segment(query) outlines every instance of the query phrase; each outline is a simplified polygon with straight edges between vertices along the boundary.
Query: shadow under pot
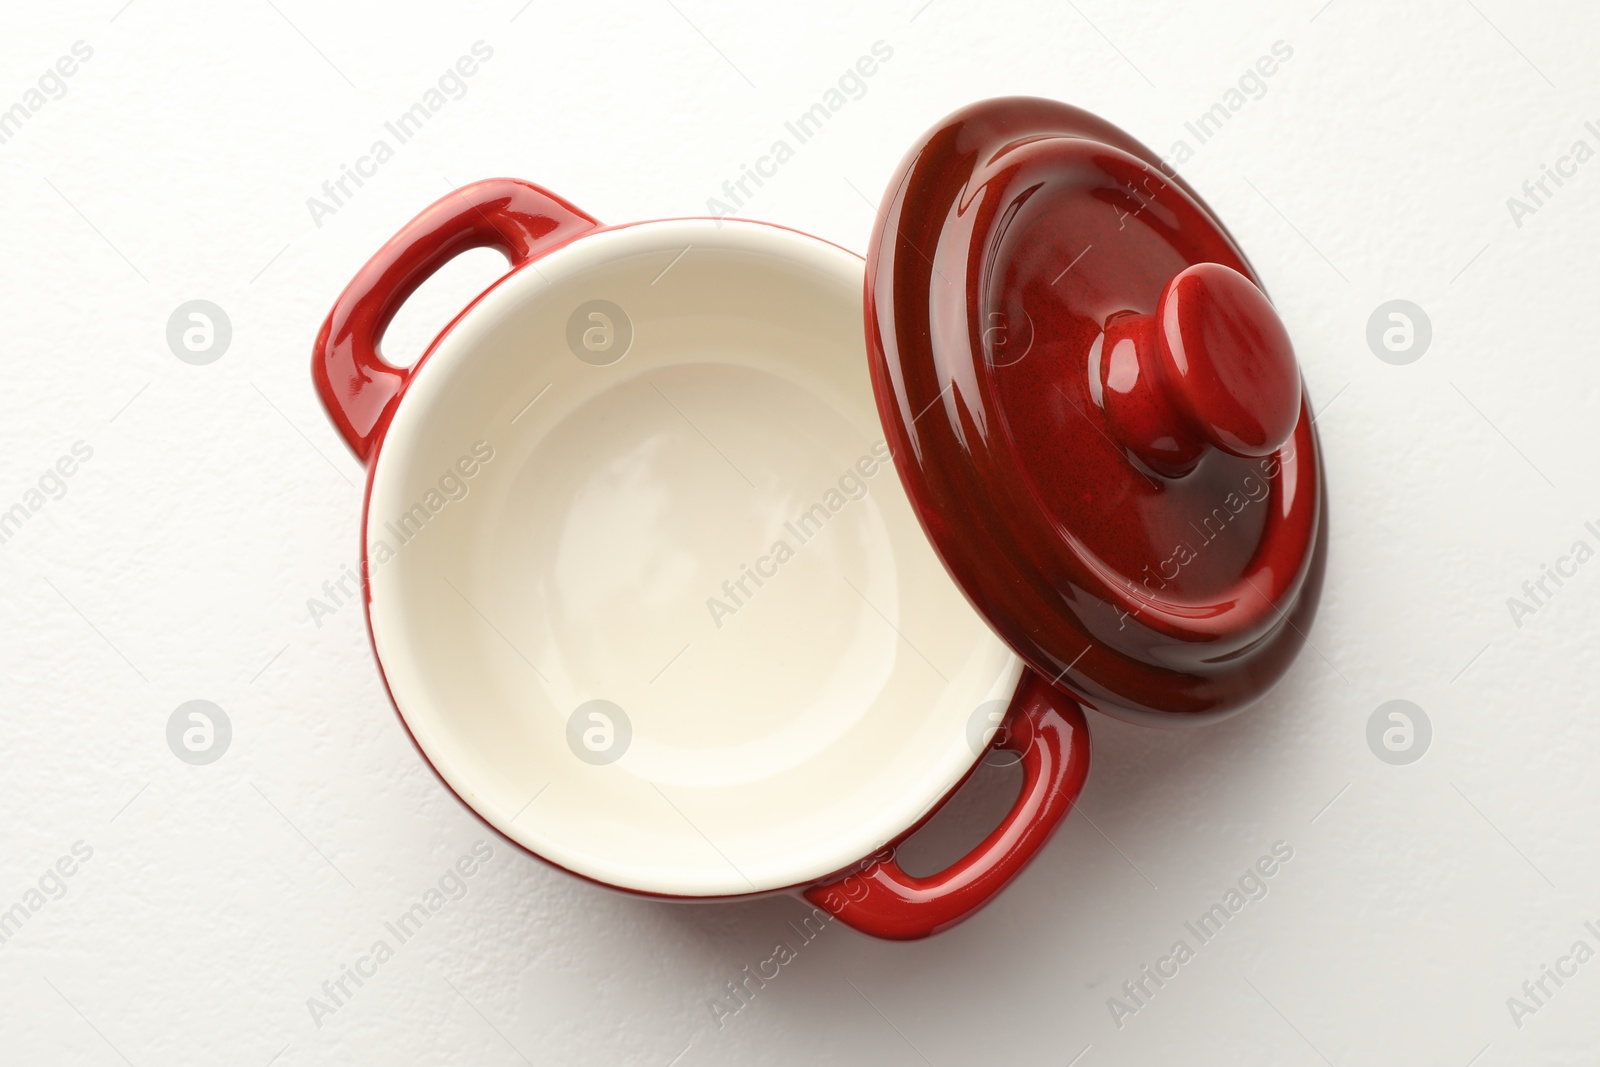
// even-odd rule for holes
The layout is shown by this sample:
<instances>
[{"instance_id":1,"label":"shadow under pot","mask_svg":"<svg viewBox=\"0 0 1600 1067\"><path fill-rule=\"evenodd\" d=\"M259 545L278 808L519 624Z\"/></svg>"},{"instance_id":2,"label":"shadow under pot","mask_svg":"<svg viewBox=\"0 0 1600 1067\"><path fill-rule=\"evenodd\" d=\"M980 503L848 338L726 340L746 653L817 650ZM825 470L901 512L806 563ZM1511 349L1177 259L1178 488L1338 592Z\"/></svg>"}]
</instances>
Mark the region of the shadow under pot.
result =
<instances>
[{"instance_id":1,"label":"shadow under pot","mask_svg":"<svg viewBox=\"0 0 1600 1067\"><path fill-rule=\"evenodd\" d=\"M1256 700L1288 666L1314 611L1323 551L1319 457L1289 339L1232 239L1191 191L1124 133L1066 104L1018 98L974 104L929 132L891 182L867 258L780 226L733 219L673 219L607 227L542 188L509 178L477 182L439 200L388 241L340 296L317 341L312 374L331 419L369 471L361 545L372 646L401 721L439 777L486 823L534 855L597 884L660 898L713 901L791 892L874 937L921 938L960 922L996 895L1047 841L1083 787L1090 751L1082 704L1145 722L1212 720ZM1018 754L1022 790L1001 824L946 871L919 878L897 864L894 847L935 813L993 747ZM483 245L501 250L512 269L457 316L410 370L385 364L378 345L400 304L451 257Z\"/></svg>"}]
</instances>

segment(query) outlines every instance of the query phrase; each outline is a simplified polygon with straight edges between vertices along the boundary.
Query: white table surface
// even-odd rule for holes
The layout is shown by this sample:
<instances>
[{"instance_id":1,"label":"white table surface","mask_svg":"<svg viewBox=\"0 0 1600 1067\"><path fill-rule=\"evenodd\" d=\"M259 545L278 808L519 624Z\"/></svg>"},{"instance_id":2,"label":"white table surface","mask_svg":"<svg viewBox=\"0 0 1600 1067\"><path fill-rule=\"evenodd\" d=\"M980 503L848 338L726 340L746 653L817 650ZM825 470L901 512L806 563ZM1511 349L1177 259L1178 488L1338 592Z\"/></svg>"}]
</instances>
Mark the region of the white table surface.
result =
<instances>
[{"instance_id":1,"label":"white table surface","mask_svg":"<svg viewBox=\"0 0 1600 1067\"><path fill-rule=\"evenodd\" d=\"M1600 1050L1600 962L1588 962L1517 1019L1506 1002L1600 926L1596 663L1600 563L1583 566L1518 626L1506 602L1600 521L1592 448L1600 379L1594 327L1600 162L1588 161L1520 219L1506 202L1581 139L1600 149L1600 16L1579 6L1484 0L1179 3L769 5L708 2L377 4L105 2L10 9L0 41L0 109L20 101L78 40L93 51L0 147L5 388L0 393L0 511L18 502L80 440L93 453L0 549L5 746L0 906L28 913L0 949L0 1060L22 1064L913 1064L1593 1064ZM1319 415L1332 506L1328 584L1309 648L1263 705L1206 731L1149 731L1095 717L1095 765L1078 811L999 902L957 930L916 945L879 943L830 926L721 1026L707 1003L794 933L795 900L682 908L602 894L494 840L492 860L335 1013L314 1020L311 999L486 833L429 774L394 719L353 606L314 622L306 603L355 559L362 473L321 412L307 372L311 341L333 298L373 249L450 184L504 173L544 183L605 221L695 214L879 40L894 55L743 211L864 250L879 192L912 138L965 101L1016 92L1054 97L1101 113L1165 154L1182 138L1196 150L1181 169L1226 220L1256 263L1290 327ZM1294 850L1268 886L1120 1027L1108 1005L1232 884L1279 840ZM314 220L306 203L480 39L493 57L338 210ZM212 300L232 321L232 344L210 365L182 363L166 345L167 317L189 299ZM1407 366L1380 361L1364 339L1369 315L1392 298L1417 303L1432 322L1431 348ZM1368 750L1367 718L1391 698L1423 707L1434 734L1422 760L1393 767ZM191 767L167 747L168 716L194 698L223 707L234 737L216 763ZM494 269L481 255L415 301L398 331L416 348ZM1279 40L1293 54L1205 145L1185 130ZM966 832L1004 797L992 787L969 805ZM71 878L45 875L78 845Z\"/></svg>"}]
</instances>

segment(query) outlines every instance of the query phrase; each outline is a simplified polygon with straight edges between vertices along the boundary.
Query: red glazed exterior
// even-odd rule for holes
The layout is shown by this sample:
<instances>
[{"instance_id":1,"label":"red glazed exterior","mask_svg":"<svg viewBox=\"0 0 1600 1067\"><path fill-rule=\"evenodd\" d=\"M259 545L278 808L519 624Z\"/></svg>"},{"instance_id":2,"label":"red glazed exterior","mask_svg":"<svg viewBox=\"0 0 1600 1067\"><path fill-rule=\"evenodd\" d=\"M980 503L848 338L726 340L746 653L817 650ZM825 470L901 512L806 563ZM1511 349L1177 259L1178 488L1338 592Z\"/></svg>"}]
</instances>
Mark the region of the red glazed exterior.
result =
<instances>
[{"instance_id":1,"label":"red glazed exterior","mask_svg":"<svg viewBox=\"0 0 1600 1067\"><path fill-rule=\"evenodd\" d=\"M892 850L859 872L811 887L805 897L859 930L881 938L903 940L923 937L955 925L981 907L1022 870L1067 814L1085 781L1089 764L1089 736L1082 712L1075 704L1061 702L1059 691L1034 672L1026 671L1003 726L991 746L1020 754L1025 777L1019 797L1005 819L972 853L936 876L918 877L907 874L895 861Z\"/></svg>"},{"instance_id":2,"label":"red glazed exterior","mask_svg":"<svg viewBox=\"0 0 1600 1067\"><path fill-rule=\"evenodd\" d=\"M391 366L379 358L379 343L400 306L435 272L459 254L478 247L493 247L507 256L513 271L576 237L600 227L598 221L545 190L518 180L478 182L441 199L413 220L372 257L342 293L317 336L311 375L327 413L358 458L369 463L412 371Z\"/></svg>"},{"instance_id":3,"label":"red glazed exterior","mask_svg":"<svg viewBox=\"0 0 1600 1067\"><path fill-rule=\"evenodd\" d=\"M1143 146L1101 119L1054 101L1012 98L979 103L952 115L907 156L890 185L869 247L866 329L878 405L903 481L930 541L976 608L1036 671L1100 710L1138 721L1198 721L1232 713L1257 699L1282 675L1302 645L1319 595L1326 541L1320 449L1287 338L1244 255L1200 199ZM1108 381L1151 374L1152 360L1131 360L1140 331L1158 331L1156 348L1193 348L1201 375L1108 400ZM1163 305L1171 281L1201 262L1222 265L1197 274Z\"/></svg>"},{"instance_id":4,"label":"red glazed exterior","mask_svg":"<svg viewBox=\"0 0 1600 1067\"><path fill-rule=\"evenodd\" d=\"M515 179L492 179L470 184L432 204L381 248L343 291L324 324L313 352L312 375L325 409L350 448L368 467L361 532L361 573L368 574L367 526L373 471L383 438L416 368L395 368L379 357L382 334L406 298L454 256L475 247L496 247L509 258L512 274L571 241L602 228L596 220L540 187ZM1080 793L1088 771L1090 738L1077 701L1025 668L1004 719L990 746L1021 752L1026 778L1022 793L1002 825L948 871L928 879L907 876L894 861L894 848L927 821L960 787L959 783L917 823L873 855L817 882L771 891L796 893L857 929L877 937L902 940L925 937L967 918L999 893L1049 839ZM604 883L567 870L586 881L637 895L679 900L733 900L742 897L672 898ZM421 367L469 307L443 330L415 366ZM371 640L371 592L367 587L364 603ZM493 827L457 792L462 805ZM407 732L425 760L429 759L407 725ZM455 792L429 760L436 777Z\"/></svg>"}]
</instances>

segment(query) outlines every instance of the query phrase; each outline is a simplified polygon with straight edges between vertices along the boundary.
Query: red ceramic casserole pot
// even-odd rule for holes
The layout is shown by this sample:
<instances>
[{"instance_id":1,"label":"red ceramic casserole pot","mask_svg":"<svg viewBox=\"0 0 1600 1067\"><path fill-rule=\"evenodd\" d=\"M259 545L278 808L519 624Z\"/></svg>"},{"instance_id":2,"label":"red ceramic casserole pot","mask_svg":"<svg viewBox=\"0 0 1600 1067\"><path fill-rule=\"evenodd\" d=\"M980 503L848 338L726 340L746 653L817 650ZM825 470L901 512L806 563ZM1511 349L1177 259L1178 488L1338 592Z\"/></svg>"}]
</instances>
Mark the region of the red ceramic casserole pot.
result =
<instances>
[{"instance_id":1,"label":"red ceramic casserole pot","mask_svg":"<svg viewBox=\"0 0 1600 1067\"><path fill-rule=\"evenodd\" d=\"M509 178L477 182L437 201L386 243L341 295L317 339L312 374L331 419L369 471L361 541L374 653L402 722L443 781L494 829L535 855L596 883L654 897L703 900L795 892L861 931L890 939L924 937L970 916L1022 869L1069 811L1088 770L1084 705L1144 722L1207 721L1249 705L1282 675L1314 613L1325 541L1319 453L1289 339L1240 250L1202 202L1150 152L1113 127L1065 104L1017 98L975 104L939 124L907 157L888 189L866 260L796 230L735 219L675 219L607 227L543 188ZM1008 817L961 861L930 877L905 873L893 850L950 796L991 747L1017 753L1025 779ZM482 245L502 251L512 270L453 319L412 369L382 360L382 334L404 299L455 254Z\"/></svg>"}]
</instances>

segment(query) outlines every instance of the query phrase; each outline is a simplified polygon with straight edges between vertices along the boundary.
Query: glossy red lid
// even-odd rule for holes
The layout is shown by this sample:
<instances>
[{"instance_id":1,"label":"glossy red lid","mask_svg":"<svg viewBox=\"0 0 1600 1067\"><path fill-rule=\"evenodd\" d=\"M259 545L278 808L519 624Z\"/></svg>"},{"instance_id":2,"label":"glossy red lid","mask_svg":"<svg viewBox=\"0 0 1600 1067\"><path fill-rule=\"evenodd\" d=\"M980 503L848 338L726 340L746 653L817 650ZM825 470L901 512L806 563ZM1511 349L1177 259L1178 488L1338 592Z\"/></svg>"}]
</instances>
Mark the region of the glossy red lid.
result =
<instances>
[{"instance_id":1,"label":"glossy red lid","mask_svg":"<svg viewBox=\"0 0 1600 1067\"><path fill-rule=\"evenodd\" d=\"M1101 710L1129 718L1223 715L1251 703L1278 679L1304 642L1320 589L1326 539L1320 453L1290 339L1241 250L1205 204L1151 152L1108 122L1048 99L1006 98L973 104L940 123L908 154L891 183L874 232L867 263L867 333L877 400L902 479L925 529L948 569L997 632L1043 676Z\"/></svg>"}]
</instances>

